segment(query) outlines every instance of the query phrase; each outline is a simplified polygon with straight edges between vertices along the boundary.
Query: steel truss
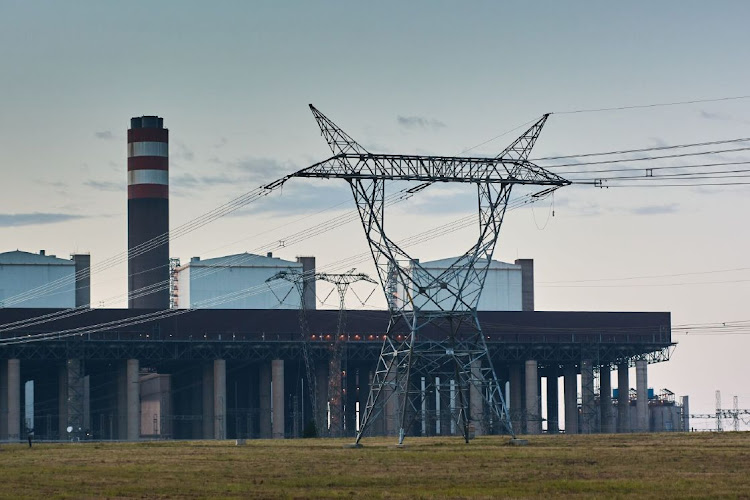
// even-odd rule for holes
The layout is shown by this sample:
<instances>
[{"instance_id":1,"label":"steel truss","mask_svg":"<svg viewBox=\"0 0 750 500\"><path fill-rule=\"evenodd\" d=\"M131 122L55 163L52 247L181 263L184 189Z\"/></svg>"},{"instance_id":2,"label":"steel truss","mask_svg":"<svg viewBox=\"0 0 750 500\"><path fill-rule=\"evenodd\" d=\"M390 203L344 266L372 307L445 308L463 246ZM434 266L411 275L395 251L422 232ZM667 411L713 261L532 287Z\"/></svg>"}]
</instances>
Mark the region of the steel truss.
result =
<instances>
[{"instance_id":1,"label":"steel truss","mask_svg":"<svg viewBox=\"0 0 750 500\"><path fill-rule=\"evenodd\" d=\"M320 273L316 275L316 279L334 284L339 296L339 310L336 334L331 345L331 351L329 361L328 398L330 405L330 437L341 437L344 429L343 420L344 406L342 386L346 386L345 379L347 371L347 353L346 344L342 341L345 334L346 315L345 298L347 291L352 284L361 281L377 284L374 280L367 275L362 273L355 274L353 269L346 273L340 274Z\"/></svg>"},{"instance_id":2,"label":"steel truss","mask_svg":"<svg viewBox=\"0 0 750 500\"><path fill-rule=\"evenodd\" d=\"M281 279L293 283L300 297L300 302L299 321L302 352L304 361L310 400L313 409L312 414L312 419L314 427L318 436L322 436L324 428L323 422L319 422L318 413L318 391L312 358L310 352L310 336L305 305L305 284L311 278L296 270L291 269L288 271L280 271L266 280L266 283Z\"/></svg>"},{"instance_id":3,"label":"steel truss","mask_svg":"<svg viewBox=\"0 0 750 500\"><path fill-rule=\"evenodd\" d=\"M424 390L419 386L422 378L431 384L437 376L444 380L452 380L456 387L451 401L452 415L468 443L470 418L479 419L489 410L496 427L514 435L507 409L477 316L477 306L496 244L512 187L517 184L545 186L544 194L570 182L530 162L528 157L549 115L544 115L496 158L484 158L371 154L310 104L313 114L334 156L289 176L312 178L344 178L350 185L389 308L390 319L362 421L355 440L357 444L389 399L397 398L399 444L401 444L427 393L435 388L429 384ZM385 234L385 185L387 181L456 182L477 184L479 219L478 241L447 269L436 275L426 269ZM439 325L445 332L445 340L436 344L420 342L420 329L429 324ZM402 340L392 333L402 320L411 332ZM484 396L481 405L470 404L474 414L470 415L469 393Z\"/></svg>"}]
</instances>

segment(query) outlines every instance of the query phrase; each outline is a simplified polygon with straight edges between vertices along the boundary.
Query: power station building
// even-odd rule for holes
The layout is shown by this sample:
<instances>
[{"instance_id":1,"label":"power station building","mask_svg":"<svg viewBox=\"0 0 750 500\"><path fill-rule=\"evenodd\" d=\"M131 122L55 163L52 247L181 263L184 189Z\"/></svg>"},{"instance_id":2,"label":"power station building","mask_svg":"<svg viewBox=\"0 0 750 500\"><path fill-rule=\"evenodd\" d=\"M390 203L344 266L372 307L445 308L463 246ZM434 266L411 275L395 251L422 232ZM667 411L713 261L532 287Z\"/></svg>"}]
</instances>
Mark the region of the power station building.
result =
<instances>
[{"instance_id":1,"label":"power station building","mask_svg":"<svg viewBox=\"0 0 750 500\"><path fill-rule=\"evenodd\" d=\"M45 308L70 308L90 305L90 281L88 275L91 257L87 254L73 254L70 260L59 258L54 255L46 255L45 250L41 250L38 254L18 250L0 253L0 307Z\"/></svg>"},{"instance_id":2,"label":"power station building","mask_svg":"<svg viewBox=\"0 0 750 500\"><path fill-rule=\"evenodd\" d=\"M343 435L353 435L359 425L389 320L389 311L348 310L345 332L338 336L339 311L316 309L314 257L299 257L294 261L245 253L204 260L196 258L170 272L169 243L169 181L168 132L159 116L132 118L128 135L128 309L88 309L88 256L74 256L73 261L22 252L0 253L0 409L0 440L19 440L32 430L37 439L164 439L287 438L303 436L312 416L325 423L330 400L343 401ZM677 426L673 413L657 420L654 408L670 406L648 395L647 364L668 360L673 346L669 312L563 312L534 310L533 262L524 258L511 264L492 261L478 315L496 374L504 389L516 433L559 432L563 426L566 433L623 432L686 428L682 413ZM435 380L431 394L419 394L422 401L411 435L446 435L458 432L452 424L455 408L440 403L435 391L455 391L455 380ZM398 431L396 404L388 403L368 433L392 435ZM330 373L331 347L337 336L344 349L341 373ZM304 276L302 298L291 282L268 279L282 271ZM489 421L479 399L468 404L473 422ZM443 338L437 328L429 324L418 333L423 340ZM311 403L306 358L315 379L317 407ZM327 394L330 377L341 377L341 394ZM422 264L437 273L451 265L448 259ZM392 287L387 300L403 300L410 291ZM407 324L392 333L399 338L410 334ZM618 396L613 398L612 371L617 373ZM170 278L178 306L170 309ZM479 391L470 391L469 398L483 398ZM634 366L636 377L632 385L629 374Z\"/></svg>"},{"instance_id":3,"label":"power station building","mask_svg":"<svg viewBox=\"0 0 750 500\"><path fill-rule=\"evenodd\" d=\"M190 262L176 269L174 280L178 307L182 309L299 309L301 299L294 285L288 281L282 280L268 281L281 272L285 272L302 274L304 265L299 261L287 261L274 256L270 253L265 256L248 253L244 253L202 260L198 257L191 258Z\"/></svg>"}]
</instances>

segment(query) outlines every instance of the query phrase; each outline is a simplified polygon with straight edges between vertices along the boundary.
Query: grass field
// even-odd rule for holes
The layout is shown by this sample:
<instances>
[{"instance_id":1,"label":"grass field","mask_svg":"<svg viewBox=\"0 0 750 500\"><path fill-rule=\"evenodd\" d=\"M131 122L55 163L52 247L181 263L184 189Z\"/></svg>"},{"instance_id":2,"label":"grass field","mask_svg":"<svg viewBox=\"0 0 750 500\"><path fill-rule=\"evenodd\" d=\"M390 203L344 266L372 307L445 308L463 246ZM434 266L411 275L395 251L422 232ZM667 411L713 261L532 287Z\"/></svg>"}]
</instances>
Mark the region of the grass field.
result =
<instances>
[{"instance_id":1,"label":"grass field","mask_svg":"<svg viewBox=\"0 0 750 500\"><path fill-rule=\"evenodd\" d=\"M365 439L363 449L343 449L350 440L325 440L249 441L245 446L235 446L234 441L55 444L35 443L34 448L18 444L0 446L0 497L5 498L249 498L296 498L327 497L396 498L601 497L633 496L657 498L672 497L750 498L750 433L673 434L590 436L531 436L527 447L506 446L507 437L479 437L467 445L457 438L407 438L405 448L394 448L394 438Z\"/></svg>"}]
</instances>

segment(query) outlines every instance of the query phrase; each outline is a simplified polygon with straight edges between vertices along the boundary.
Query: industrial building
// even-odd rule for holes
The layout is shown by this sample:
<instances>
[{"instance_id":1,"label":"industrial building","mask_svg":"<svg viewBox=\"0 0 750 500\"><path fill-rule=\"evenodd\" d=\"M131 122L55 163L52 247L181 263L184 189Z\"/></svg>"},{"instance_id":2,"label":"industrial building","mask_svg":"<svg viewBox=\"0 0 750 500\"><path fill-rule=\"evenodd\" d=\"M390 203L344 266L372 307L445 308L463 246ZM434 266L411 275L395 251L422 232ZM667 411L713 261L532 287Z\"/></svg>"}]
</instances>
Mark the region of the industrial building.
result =
<instances>
[{"instance_id":1,"label":"industrial building","mask_svg":"<svg viewBox=\"0 0 750 500\"><path fill-rule=\"evenodd\" d=\"M483 285L477 311L518 311L523 310L523 299L533 300L533 261L529 259L518 259L514 264L506 263L495 260L488 261L484 260L476 267L487 267L487 276ZM409 272L415 275L415 287L407 292L400 289L390 297L392 302L406 301L413 300L413 307L418 307L423 310L436 310L436 304L429 301L418 293L417 286L427 280L420 275L413 265L409 267ZM419 268L433 275L444 274L459 257L423 262ZM436 296L436 302L440 303L450 299L448 292L439 291ZM453 275L451 281L458 282L466 280L466 272ZM475 286L467 291L469 295L481 293L479 287ZM533 301L527 307L533 309Z\"/></svg>"},{"instance_id":2,"label":"industrial building","mask_svg":"<svg viewBox=\"0 0 750 500\"><path fill-rule=\"evenodd\" d=\"M264 256L247 253L238 254L202 260L198 257L191 258L190 262L177 268L173 279L177 305L180 309L299 309L301 299L293 284L286 282L266 283L270 278L283 271L302 273L306 270L300 258L295 261L287 261L274 256L270 253Z\"/></svg>"},{"instance_id":3,"label":"industrial building","mask_svg":"<svg viewBox=\"0 0 750 500\"><path fill-rule=\"evenodd\" d=\"M38 254L18 250L0 253L0 307L47 308L70 308L90 305L90 281L87 273L90 267L90 256L86 254L72 254L70 260L59 258L55 255L46 255L45 250L40 250ZM36 291L43 287L45 288L44 293Z\"/></svg>"},{"instance_id":4,"label":"industrial building","mask_svg":"<svg viewBox=\"0 0 750 500\"><path fill-rule=\"evenodd\" d=\"M129 309L89 309L89 257L69 260L14 251L0 255L0 288L7 303L0 310L0 440L19 440L32 431L37 439L178 439L289 438L304 436L312 415L324 423L331 399L343 401L343 434L353 435L358 428L390 318L388 311L348 310L345 332L338 336L339 311L315 309L314 257L300 257L293 261L247 253L203 260L196 258L174 270L171 287L178 306L170 309L169 209L168 202L168 132L159 116L133 117L128 134L128 275ZM485 261L489 271L478 315L491 361L503 387L516 433L559 432L562 426L566 433L623 432L687 429L678 405L649 398L647 364L668 360L673 345L669 312L555 312L534 310L533 261L523 258L513 264ZM441 403L440 391L455 401L456 380L437 379L424 383L413 435L459 434L454 424L455 405ZM367 433L396 435L399 410L395 399L382 406ZM481 392L471 391L469 408L480 432L495 432L491 415L483 409ZM305 279L301 295L289 282L267 282L281 270L301 272ZM344 350L341 373L329 373L332 343L340 342ZM420 338L428 342L444 334L429 324L420 331ZM311 403L306 362L312 363L317 405ZM330 377L342 377L341 394L327 394ZM422 269L449 269L449 259L422 264ZM387 299L402 301L409 291L394 287ZM409 326L401 324L391 333L399 339L410 334ZM619 393L613 398L611 371L616 371ZM60 283L60 297L47 293ZM630 383L630 367L636 367L635 384ZM546 384L546 401L543 405L541 385ZM562 398L557 388L562 378Z\"/></svg>"}]
</instances>

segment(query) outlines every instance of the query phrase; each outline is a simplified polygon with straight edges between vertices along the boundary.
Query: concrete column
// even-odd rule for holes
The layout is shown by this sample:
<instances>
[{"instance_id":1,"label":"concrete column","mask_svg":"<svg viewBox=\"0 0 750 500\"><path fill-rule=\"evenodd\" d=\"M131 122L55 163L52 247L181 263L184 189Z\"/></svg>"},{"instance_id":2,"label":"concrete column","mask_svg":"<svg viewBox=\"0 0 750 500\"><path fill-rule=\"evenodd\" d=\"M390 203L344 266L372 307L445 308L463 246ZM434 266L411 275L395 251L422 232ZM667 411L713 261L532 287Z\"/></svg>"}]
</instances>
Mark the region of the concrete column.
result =
<instances>
[{"instance_id":1,"label":"concrete column","mask_svg":"<svg viewBox=\"0 0 750 500\"><path fill-rule=\"evenodd\" d=\"M271 426L271 365L266 362L260 364L259 369L259 409L260 413L259 420L259 431L261 439L269 439L272 437Z\"/></svg>"},{"instance_id":2,"label":"concrete column","mask_svg":"<svg viewBox=\"0 0 750 500\"><path fill-rule=\"evenodd\" d=\"M386 379L385 387L383 389L383 396L384 406L383 406L385 434L389 436L397 435L400 423L398 416L398 411L399 407L398 400L399 395L396 389L396 373L397 367L393 365Z\"/></svg>"},{"instance_id":3,"label":"concrete column","mask_svg":"<svg viewBox=\"0 0 750 500\"><path fill-rule=\"evenodd\" d=\"M649 427L648 398L648 393L647 389L648 385L647 378L647 361L640 359L636 361L636 390L637 394L636 407L637 432L649 432Z\"/></svg>"},{"instance_id":4,"label":"concrete column","mask_svg":"<svg viewBox=\"0 0 750 500\"><path fill-rule=\"evenodd\" d=\"M682 396L682 431L686 432L690 432L690 427L689 396Z\"/></svg>"},{"instance_id":5,"label":"concrete column","mask_svg":"<svg viewBox=\"0 0 750 500\"><path fill-rule=\"evenodd\" d=\"M87 375L83 377L83 427L84 433L92 431L91 422L90 397L90 376Z\"/></svg>"},{"instance_id":6,"label":"concrete column","mask_svg":"<svg viewBox=\"0 0 750 500\"><path fill-rule=\"evenodd\" d=\"M9 359L7 362L7 375L8 387L7 392L8 396L7 400L8 416L8 439L12 441L21 439L21 430L20 426L21 416L21 390L20 367L20 360L16 359Z\"/></svg>"},{"instance_id":7,"label":"concrete column","mask_svg":"<svg viewBox=\"0 0 750 500\"><path fill-rule=\"evenodd\" d=\"M0 360L0 441L8 440L8 364L7 360Z\"/></svg>"},{"instance_id":8,"label":"concrete column","mask_svg":"<svg viewBox=\"0 0 750 500\"><path fill-rule=\"evenodd\" d=\"M617 432L622 433L628 433L631 429L630 422L629 399L629 367L628 363L620 363L618 366L618 399Z\"/></svg>"},{"instance_id":9,"label":"concrete column","mask_svg":"<svg viewBox=\"0 0 750 500\"><path fill-rule=\"evenodd\" d=\"M284 360L276 359L271 361L272 399L273 416L272 423L272 437L275 439L283 439L285 436L285 400L284 377Z\"/></svg>"},{"instance_id":10,"label":"concrete column","mask_svg":"<svg viewBox=\"0 0 750 500\"><path fill-rule=\"evenodd\" d=\"M582 406L581 431L584 435L596 432L595 423L596 423L594 389L594 380L593 365L592 361L587 359L581 361L581 408Z\"/></svg>"},{"instance_id":11,"label":"concrete column","mask_svg":"<svg viewBox=\"0 0 750 500\"><path fill-rule=\"evenodd\" d=\"M553 366L548 369L547 374L547 432L551 434L557 434L559 431L559 424L558 379L558 372L559 370L557 366Z\"/></svg>"},{"instance_id":12,"label":"concrete column","mask_svg":"<svg viewBox=\"0 0 750 500\"><path fill-rule=\"evenodd\" d=\"M324 361L316 362L315 368L316 388L316 397L318 408L315 409L318 428L316 430L320 438L327 435L328 429L328 363Z\"/></svg>"},{"instance_id":13,"label":"concrete column","mask_svg":"<svg viewBox=\"0 0 750 500\"><path fill-rule=\"evenodd\" d=\"M614 429L612 401L612 396L611 377L610 366L608 365L602 365L600 371L600 401L601 423L601 432L606 433L613 433Z\"/></svg>"},{"instance_id":14,"label":"concrete column","mask_svg":"<svg viewBox=\"0 0 750 500\"><path fill-rule=\"evenodd\" d=\"M70 438L69 434L66 429L68 425L68 408L67 401L68 397L67 378L67 369L65 365L60 365L58 371L58 439L62 440L66 440Z\"/></svg>"},{"instance_id":15,"label":"concrete column","mask_svg":"<svg viewBox=\"0 0 750 500\"><path fill-rule=\"evenodd\" d=\"M564 401L565 431L566 434L578 434L578 415L577 392L577 374L576 367L572 365L566 365L563 370L564 382Z\"/></svg>"},{"instance_id":16,"label":"concrete column","mask_svg":"<svg viewBox=\"0 0 750 500\"><path fill-rule=\"evenodd\" d=\"M508 404L512 427L515 433L520 434L525 432L524 425L523 384L523 367L519 364L510 364L509 369L510 395Z\"/></svg>"},{"instance_id":17,"label":"concrete column","mask_svg":"<svg viewBox=\"0 0 750 500\"><path fill-rule=\"evenodd\" d=\"M201 406L202 422L202 430L201 435L202 439L214 439L214 423L215 419L214 410L214 371L212 363L208 363L202 366L201 392L202 402Z\"/></svg>"},{"instance_id":18,"label":"concrete column","mask_svg":"<svg viewBox=\"0 0 750 500\"><path fill-rule=\"evenodd\" d=\"M226 361L222 359L216 359L213 364L213 394L214 398L213 403L214 425L214 439L226 440L226 414L227 410L226 397Z\"/></svg>"},{"instance_id":19,"label":"concrete column","mask_svg":"<svg viewBox=\"0 0 750 500\"><path fill-rule=\"evenodd\" d=\"M481 360L474 360L471 365L471 382L469 390L470 413L471 421L474 426L475 436L479 436L485 434L484 423L484 399L481 388L483 387L483 378L481 370Z\"/></svg>"},{"instance_id":20,"label":"concrete column","mask_svg":"<svg viewBox=\"0 0 750 500\"><path fill-rule=\"evenodd\" d=\"M128 359L126 363L127 421L127 434L126 439L129 441L137 441L140 437L140 390L139 375L140 373L139 360L135 359Z\"/></svg>"},{"instance_id":21,"label":"concrete column","mask_svg":"<svg viewBox=\"0 0 750 500\"><path fill-rule=\"evenodd\" d=\"M525 363L525 375L526 415L526 432L529 434L541 434L541 411L539 387L538 364L537 360L527 360Z\"/></svg>"},{"instance_id":22,"label":"concrete column","mask_svg":"<svg viewBox=\"0 0 750 500\"><path fill-rule=\"evenodd\" d=\"M330 423L329 436L335 438L343 436L343 417L344 395L342 377L342 368L341 363L342 359L341 352L342 346L339 344L333 347L329 360L328 381L328 400L330 404Z\"/></svg>"}]
</instances>

